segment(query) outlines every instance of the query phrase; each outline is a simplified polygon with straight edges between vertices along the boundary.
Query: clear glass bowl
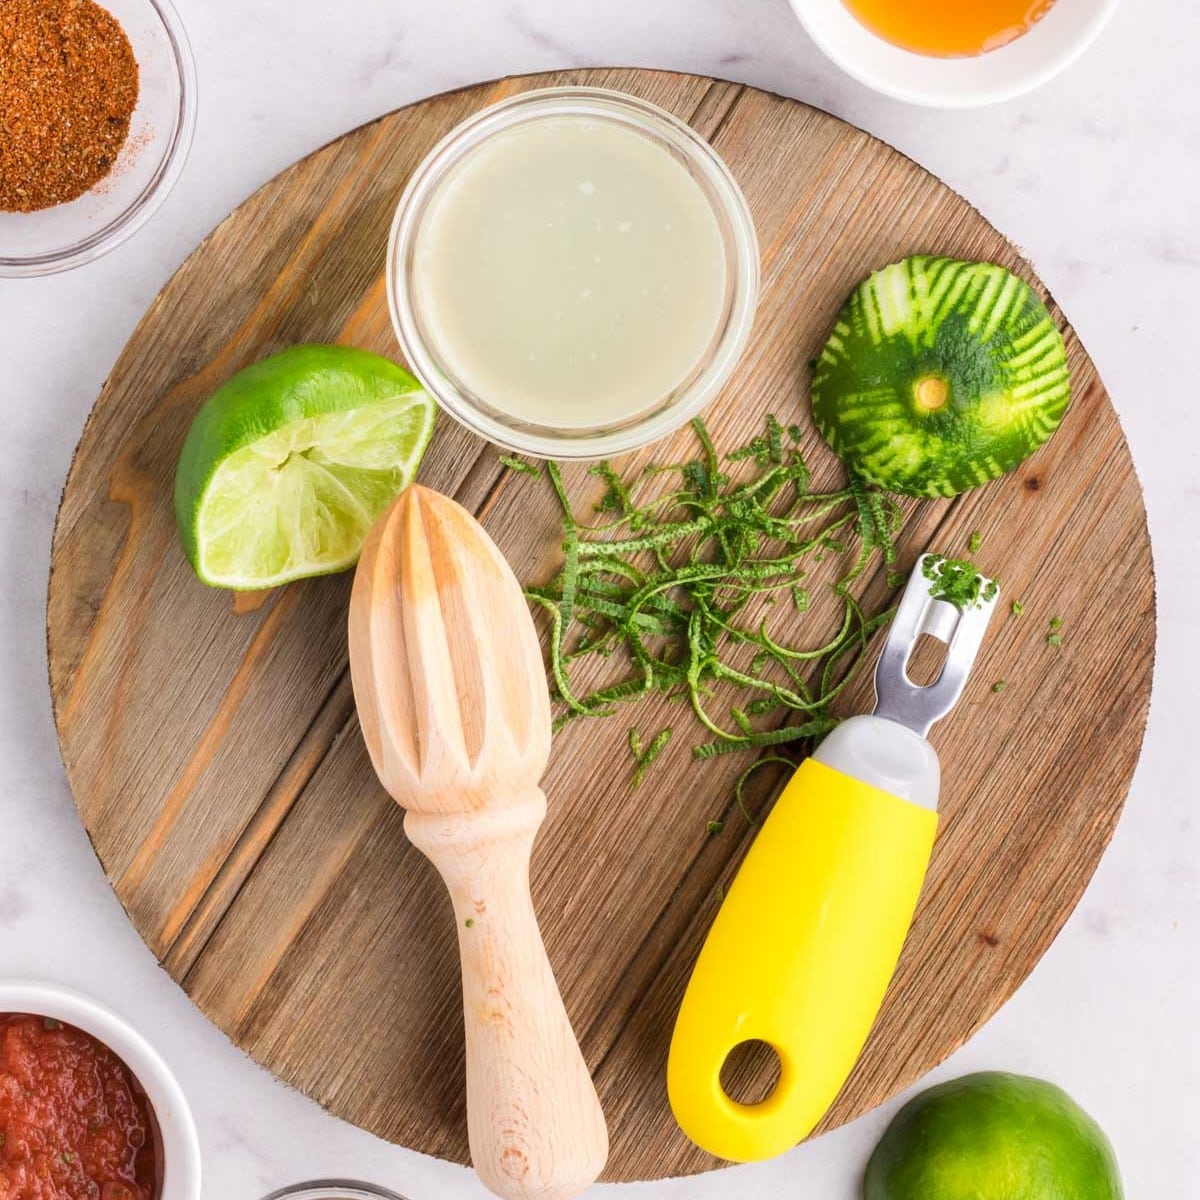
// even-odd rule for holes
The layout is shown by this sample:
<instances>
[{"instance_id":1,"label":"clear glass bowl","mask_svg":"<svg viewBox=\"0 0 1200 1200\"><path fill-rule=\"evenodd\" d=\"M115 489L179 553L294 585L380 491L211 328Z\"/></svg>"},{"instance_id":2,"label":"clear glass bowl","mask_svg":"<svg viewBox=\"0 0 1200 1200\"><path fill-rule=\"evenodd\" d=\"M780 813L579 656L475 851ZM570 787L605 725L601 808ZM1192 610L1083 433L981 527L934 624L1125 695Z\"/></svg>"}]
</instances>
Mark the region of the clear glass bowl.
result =
<instances>
[{"instance_id":1,"label":"clear glass bowl","mask_svg":"<svg viewBox=\"0 0 1200 1200\"><path fill-rule=\"evenodd\" d=\"M455 128L434 148L412 176L399 203L392 228L387 261L387 288L393 324L408 365L443 408L473 431L502 447L534 456L577 459L600 458L632 450L668 434L700 412L715 397L730 376L748 341L757 302L759 281L758 242L749 209L736 180L710 145L687 125L655 105L620 92L595 88L552 88L525 93L481 111ZM712 205L726 250L726 291L721 321L703 357L687 380L643 413L612 425L565 429L527 422L498 410L462 383L434 347L413 286L415 246L431 201L448 172L484 141L523 122L567 115L620 122L662 146L691 173Z\"/></svg>"},{"instance_id":2,"label":"clear glass bowl","mask_svg":"<svg viewBox=\"0 0 1200 1200\"><path fill-rule=\"evenodd\" d=\"M402 1196L387 1189L356 1181L329 1179L293 1185L272 1193L263 1200L406 1200Z\"/></svg>"},{"instance_id":3,"label":"clear glass bowl","mask_svg":"<svg viewBox=\"0 0 1200 1200\"><path fill-rule=\"evenodd\" d=\"M72 202L29 213L0 212L0 276L37 276L66 270L92 261L116 247L141 228L167 196L182 171L194 130L196 110L195 66L184 30L170 0L97 0L123 25L139 67L139 95L128 138L113 170L86 193Z\"/></svg>"}]
</instances>

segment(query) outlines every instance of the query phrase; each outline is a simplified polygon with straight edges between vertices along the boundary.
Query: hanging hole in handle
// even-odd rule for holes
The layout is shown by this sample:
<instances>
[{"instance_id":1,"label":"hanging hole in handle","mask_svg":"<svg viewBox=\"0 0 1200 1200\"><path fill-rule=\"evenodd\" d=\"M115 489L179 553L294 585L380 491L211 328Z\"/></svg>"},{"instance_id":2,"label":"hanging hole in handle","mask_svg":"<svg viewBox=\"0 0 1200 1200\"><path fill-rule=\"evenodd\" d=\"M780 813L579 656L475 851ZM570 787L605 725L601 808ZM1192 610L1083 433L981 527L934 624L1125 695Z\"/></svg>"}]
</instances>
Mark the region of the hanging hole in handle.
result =
<instances>
[{"instance_id":1,"label":"hanging hole in handle","mask_svg":"<svg viewBox=\"0 0 1200 1200\"><path fill-rule=\"evenodd\" d=\"M941 676L947 659L949 647L944 641L928 633L921 633L918 638L905 664L905 675L910 683L918 687L929 687L936 683Z\"/></svg>"},{"instance_id":2,"label":"hanging hole in handle","mask_svg":"<svg viewBox=\"0 0 1200 1200\"><path fill-rule=\"evenodd\" d=\"M727 1096L736 1103L752 1105L766 1101L775 1090L781 1077L781 1062L778 1052L768 1043L752 1038L735 1045L724 1061L720 1074L721 1086Z\"/></svg>"}]
</instances>

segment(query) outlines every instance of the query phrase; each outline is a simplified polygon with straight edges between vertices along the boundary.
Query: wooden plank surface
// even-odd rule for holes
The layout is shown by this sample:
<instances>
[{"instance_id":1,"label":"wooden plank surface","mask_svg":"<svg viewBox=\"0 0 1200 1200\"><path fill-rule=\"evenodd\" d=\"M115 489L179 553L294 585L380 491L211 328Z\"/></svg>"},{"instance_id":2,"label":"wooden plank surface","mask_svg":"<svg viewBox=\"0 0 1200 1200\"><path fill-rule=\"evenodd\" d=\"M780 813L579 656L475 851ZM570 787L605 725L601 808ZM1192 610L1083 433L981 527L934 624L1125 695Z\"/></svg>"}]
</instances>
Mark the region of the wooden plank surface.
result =
<instances>
[{"instance_id":1,"label":"wooden plank surface","mask_svg":"<svg viewBox=\"0 0 1200 1200\"><path fill-rule=\"evenodd\" d=\"M816 109L719 80L635 70L596 70L508 80L434 98L352 132L284 172L239 208L193 254L148 311L97 402L70 473L55 535L48 615L51 685L63 755L82 818L115 889L144 939L205 1012L256 1059L342 1117L418 1150L466 1161L457 965L450 908L432 868L405 842L400 813L377 785L356 727L344 643L349 577L318 579L262 596L234 597L198 585L177 547L170 502L174 464L190 418L206 397L241 366L298 341L341 341L396 355L383 288L383 252L394 205L411 170L439 137L470 112L520 90L566 82L618 87L660 103L713 140L746 191L762 243L763 289L755 332L741 369L707 416L719 446L741 444L770 410L807 428L807 369L847 292L867 272L916 250L1001 261L1041 287L1010 245L961 198L890 147ZM865 1055L822 1128L848 1121L918 1078L977 1029L1028 974L1078 900L1116 824L1140 746L1149 695L1154 639L1153 574L1140 491L1117 419L1088 357L1063 319L1076 397L1061 432L1016 474L952 502L911 503L900 543L903 567L928 545L953 551L981 531L981 563L1026 603L1027 617L996 616L967 697L935 738L944 766L943 824L914 930ZM551 813L535 852L533 887L547 945L609 1120L613 1148L607 1178L626 1180L696 1172L718 1165L683 1139L667 1110L664 1077L669 1032L691 962L753 830L729 811L738 755L696 764L678 736L640 791L630 791L625 720L573 724L557 736L547 780ZM559 537L553 506L534 480L512 477L492 450L443 417L420 478L477 511L524 580L542 580L555 570ZM808 443L818 482L833 483L841 468L813 436ZM679 715L653 700L631 715L651 733ZM748 805L764 809L781 780L763 770L748 791ZM597 482L575 466L565 473L582 508ZM887 582L881 573L863 582L869 605L886 604ZM1064 647L1045 646L1049 616L1063 618ZM865 679L846 699L847 712L867 703ZM655 456L687 449L686 432ZM715 837L705 823L729 816Z\"/></svg>"}]
</instances>

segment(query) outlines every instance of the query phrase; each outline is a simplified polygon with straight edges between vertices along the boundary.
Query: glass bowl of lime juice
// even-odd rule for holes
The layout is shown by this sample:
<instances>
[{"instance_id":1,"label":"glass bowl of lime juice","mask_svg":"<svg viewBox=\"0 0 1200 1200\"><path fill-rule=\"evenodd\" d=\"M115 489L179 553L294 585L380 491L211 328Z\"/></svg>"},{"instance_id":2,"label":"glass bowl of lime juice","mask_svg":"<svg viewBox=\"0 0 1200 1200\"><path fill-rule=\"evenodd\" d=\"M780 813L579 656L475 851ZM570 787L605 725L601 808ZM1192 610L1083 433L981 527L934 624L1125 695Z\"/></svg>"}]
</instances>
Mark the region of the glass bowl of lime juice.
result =
<instances>
[{"instance_id":1,"label":"glass bowl of lime juice","mask_svg":"<svg viewBox=\"0 0 1200 1200\"><path fill-rule=\"evenodd\" d=\"M600 458L631 450L663 436L699 413L726 383L747 343L759 291L758 245L749 207L734 177L714 149L689 126L646 100L599 88L554 88L521 94L473 115L438 143L414 174L397 208L388 254L388 295L395 329L411 368L444 409L475 432L505 448L541 457Z\"/></svg>"}]
</instances>

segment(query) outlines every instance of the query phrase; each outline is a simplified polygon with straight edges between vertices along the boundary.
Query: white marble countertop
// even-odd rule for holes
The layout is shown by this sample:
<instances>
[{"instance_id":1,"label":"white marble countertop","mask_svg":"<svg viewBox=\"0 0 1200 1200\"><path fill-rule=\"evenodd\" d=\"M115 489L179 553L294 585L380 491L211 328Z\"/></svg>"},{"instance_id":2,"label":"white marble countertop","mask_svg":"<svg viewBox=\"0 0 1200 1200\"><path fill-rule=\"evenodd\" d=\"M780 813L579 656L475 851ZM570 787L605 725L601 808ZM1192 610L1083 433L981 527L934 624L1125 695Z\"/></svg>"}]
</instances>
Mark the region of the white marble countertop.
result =
<instances>
[{"instance_id":1,"label":"white marble countertop","mask_svg":"<svg viewBox=\"0 0 1200 1200\"><path fill-rule=\"evenodd\" d=\"M1200 911L1196 672L1200 671L1200 414L1195 371L1200 313L1200 71L1200 8L1174 0L1129 0L1083 61L1033 96L983 111L948 114L906 107L871 94L829 65L804 35L784 0L406 0L254 0L177 0L197 54L202 103L196 142L180 184L150 226L106 259L61 277L0 283L0 788L0 977L44 977L78 985L131 1017L170 1059L194 1105L206 1162L205 1200L253 1200L275 1186L320 1175L345 1174L386 1184L417 1200L485 1194L467 1171L386 1144L335 1120L252 1064L198 1013L145 949L104 880L71 804L51 726L43 645L44 598L52 520L73 447L99 388L144 309L192 247L238 202L291 161L354 125L430 93L507 73L579 65L646 65L722 75L817 103L893 143L961 191L1030 256L1098 363L1124 423L1146 493L1158 575L1160 643L1149 732L1124 820L1082 903L1039 967L999 1015L931 1079L987 1067L1023 1071L1059 1081L1099 1119L1114 1140L1131 1197L1195 1195L1200 1169L1200 1024ZM861 1168L896 1103L775 1161L670 1183L632 1185L637 1195L696 1199L758 1195L765 1189L832 1200L857 1197Z\"/></svg>"}]
</instances>

